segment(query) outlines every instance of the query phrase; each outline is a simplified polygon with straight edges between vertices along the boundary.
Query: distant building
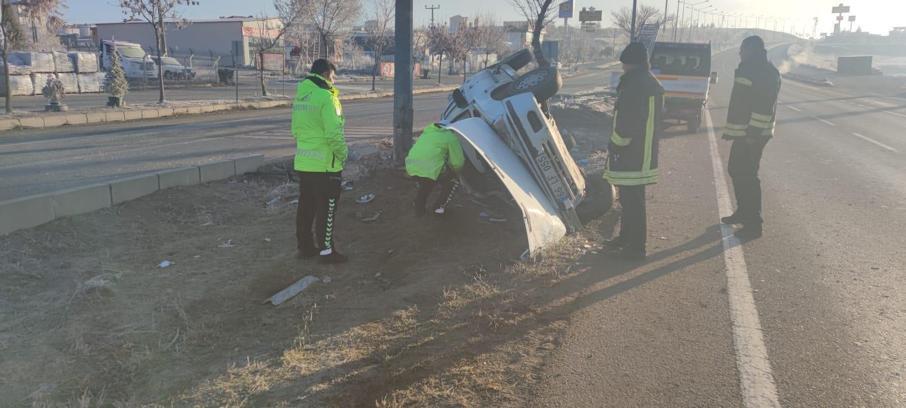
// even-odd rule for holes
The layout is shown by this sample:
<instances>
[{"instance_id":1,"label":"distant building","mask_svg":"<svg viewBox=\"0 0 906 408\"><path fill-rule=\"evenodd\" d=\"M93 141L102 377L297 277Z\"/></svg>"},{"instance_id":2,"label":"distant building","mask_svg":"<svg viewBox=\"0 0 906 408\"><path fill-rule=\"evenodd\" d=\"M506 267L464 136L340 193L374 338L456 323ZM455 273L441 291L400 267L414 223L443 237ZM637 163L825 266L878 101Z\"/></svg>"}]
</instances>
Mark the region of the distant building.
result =
<instances>
[{"instance_id":1,"label":"distant building","mask_svg":"<svg viewBox=\"0 0 906 408\"><path fill-rule=\"evenodd\" d=\"M235 54L238 65L254 65L255 58L261 39L274 38L282 27L282 22L275 18L265 19L250 17L233 16L215 19L190 21L186 23L174 21L166 22L166 36L168 51L176 55L186 55L190 53L221 56L228 65ZM146 21L131 20L123 22L97 24L97 40L112 40L132 42L140 44L148 51L154 51L156 47L153 29Z\"/></svg>"},{"instance_id":2,"label":"distant building","mask_svg":"<svg viewBox=\"0 0 906 408\"><path fill-rule=\"evenodd\" d=\"M506 31L506 40L511 50L518 50L524 48L529 47L533 39L533 35L529 23L526 21L510 21L503 23ZM544 36L544 32L542 31L540 40L543 41Z\"/></svg>"},{"instance_id":3,"label":"distant building","mask_svg":"<svg viewBox=\"0 0 906 408\"><path fill-rule=\"evenodd\" d=\"M457 15L449 18L449 33L456 33L463 29L468 27L469 22L469 18L459 15Z\"/></svg>"},{"instance_id":4,"label":"distant building","mask_svg":"<svg viewBox=\"0 0 906 408\"><path fill-rule=\"evenodd\" d=\"M895 39L906 40L906 27L894 27L889 33L890 40L891 39Z\"/></svg>"}]
</instances>

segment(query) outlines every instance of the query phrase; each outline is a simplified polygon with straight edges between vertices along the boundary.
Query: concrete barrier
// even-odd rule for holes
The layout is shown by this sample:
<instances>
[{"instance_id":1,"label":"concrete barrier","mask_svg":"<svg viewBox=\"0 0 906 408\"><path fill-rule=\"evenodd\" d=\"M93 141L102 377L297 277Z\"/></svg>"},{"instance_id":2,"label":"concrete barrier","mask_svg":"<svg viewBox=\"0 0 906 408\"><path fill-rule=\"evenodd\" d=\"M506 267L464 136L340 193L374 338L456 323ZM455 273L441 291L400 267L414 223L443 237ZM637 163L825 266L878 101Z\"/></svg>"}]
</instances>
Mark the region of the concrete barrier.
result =
<instances>
[{"instance_id":1,"label":"concrete barrier","mask_svg":"<svg viewBox=\"0 0 906 408\"><path fill-rule=\"evenodd\" d=\"M145 109L141 110L141 118L144 119L155 119L160 117L159 110L157 109Z\"/></svg>"},{"instance_id":2,"label":"concrete barrier","mask_svg":"<svg viewBox=\"0 0 906 408\"><path fill-rule=\"evenodd\" d=\"M174 112L174 108L162 108L160 109L159 110L159 116L162 117L173 116Z\"/></svg>"},{"instance_id":3,"label":"concrete barrier","mask_svg":"<svg viewBox=\"0 0 906 408\"><path fill-rule=\"evenodd\" d=\"M60 217L69 216L86 213L111 206L110 184L93 185L59 192L52 194L51 200L55 217Z\"/></svg>"},{"instance_id":4,"label":"concrete barrier","mask_svg":"<svg viewBox=\"0 0 906 408\"><path fill-rule=\"evenodd\" d=\"M188 168L169 170L158 173L159 190L162 190L168 188L179 186L186 186L200 184L200 171L198 167L192 167Z\"/></svg>"},{"instance_id":5,"label":"concrete barrier","mask_svg":"<svg viewBox=\"0 0 906 408\"><path fill-rule=\"evenodd\" d=\"M234 160L235 166L235 174L240 175L252 172L256 172L258 168L264 163L264 157L261 155L252 156L238 159Z\"/></svg>"},{"instance_id":6,"label":"concrete barrier","mask_svg":"<svg viewBox=\"0 0 906 408\"><path fill-rule=\"evenodd\" d=\"M88 112L84 115L86 116L86 120L88 124L93 124L102 123L106 122L106 116L105 112Z\"/></svg>"},{"instance_id":7,"label":"concrete barrier","mask_svg":"<svg viewBox=\"0 0 906 408\"><path fill-rule=\"evenodd\" d=\"M186 108L187 110L187 114L201 114L203 110L202 107L203 106L191 106Z\"/></svg>"},{"instance_id":8,"label":"concrete barrier","mask_svg":"<svg viewBox=\"0 0 906 408\"><path fill-rule=\"evenodd\" d=\"M3 131L10 130L18 128L20 124L18 119L0 119L0 131Z\"/></svg>"},{"instance_id":9,"label":"concrete barrier","mask_svg":"<svg viewBox=\"0 0 906 408\"><path fill-rule=\"evenodd\" d=\"M37 129L44 128L44 118L39 116L31 116L27 117L23 117L19 119L20 125L22 128L31 129Z\"/></svg>"},{"instance_id":10,"label":"concrete barrier","mask_svg":"<svg viewBox=\"0 0 906 408\"><path fill-rule=\"evenodd\" d=\"M67 116L65 115L47 115L43 117L44 127L57 127L65 125L68 123Z\"/></svg>"},{"instance_id":11,"label":"concrete barrier","mask_svg":"<svg viewBox=\"0 0 906 408\"><path fill-rule=\"evenodd\" d=\"M50 195L39 195L0 202L0 235L8 234L19 229L28 228L43 224L51 221L55 218Z\"/></svg>"},{"instance_id":12,"label":"concrete barrier","mask_svg":"<svg viewBox=\"0 0 906 408\"><path fill-rule=\"evenodd\" d=\"M137 120L142 119L143 115L141 110L126 110L128 111L123 111L124 115L124 120Z\"/></svg>"},{"instance_id":13,"label":"concrete barrier","mask_svg":"<svg viewBox=\"0 0 906 408\"><path fill-rule=\"evenodd\" d=\"M70 125L83 125L88 123L87 115L83 113L77 113L75 114L70 114L66 116L66 123ZM46 122L44 126L49 127Z\"/></svg>"},{"instance_id":14,"label":"concrete barrier","mask_svg":"<svg viewBox=\"0 0 906 408\"><path fill-rule=\"evenodd\" d=\"M159 181L158 174L150 174L148 175L137 176L115 181L110 184L110 189L111 201L113 205L128 201L147 195L151 194L159 190Z\"/></svg>"},{"instance_id":15,"label":"concrete barrier","mask_svg":"<svg viewBox=\"0 0 906 408\"><path fill-rule=\"evenodd\" d=\"M109 112L104 112L106 122L120 122L126 120L125 112L121 111L111 111Z\"/></svg>"},{"instance_id":16,"label":"concrete barrier","mask_svg":"<svg viewBox=\"0 0 906 408\"><path fill-rule=\"evenodd\" d=\"M234 160L222 162L217 162L199 166L200 182L203 183L225 179L236 175L236 169Z\"/></svg>"}]
</instances>

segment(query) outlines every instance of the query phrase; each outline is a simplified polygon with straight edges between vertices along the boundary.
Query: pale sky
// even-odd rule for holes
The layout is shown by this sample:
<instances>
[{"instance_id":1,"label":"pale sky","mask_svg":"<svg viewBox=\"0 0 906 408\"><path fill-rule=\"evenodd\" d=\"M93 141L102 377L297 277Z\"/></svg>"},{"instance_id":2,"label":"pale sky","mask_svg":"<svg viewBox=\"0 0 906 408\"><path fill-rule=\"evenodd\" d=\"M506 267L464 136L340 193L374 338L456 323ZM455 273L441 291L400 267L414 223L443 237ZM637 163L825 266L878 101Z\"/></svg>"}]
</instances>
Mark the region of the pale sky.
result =
<instances>
[{"instance_id":1,"label":"pale sky","mask_svg":"<svg viewBox=\"0 0 906 408\"><path fill-rule=\"evenodd\" d=\"M794 24L801 30L804 26L811 32L812 18L819 17L818 33L832 31L834 17L831 13L831 7L841 2L839 0L709 0L716 10L730 14L758 15L787 19L787 25ZM459 14L469 16L491 13L497 16L498 21L520 19L508 0L414 0L416 26L427 24L430 14L424 7L433 4L442 7L434 13L438 20L445 21L451 16ZM906 26L906 0L850 0L844 3L851 6L853 15L857 16L855 27L861 26L864 31L885 34L894 26ZM271 0L200 0L202 5L184 8L184 15L189 18L212 18L229 15L255 15L272 12ZM66 0L69 6L65 14L69 22L78 23L108 22L122 20L122 15L115 0ZM577 11L583 7L594 7L605 11L604 25L609 25L608 13L612 10L632 4L631 0L575 0L575 7ZM661 0L643 0L639 3L663 8L665 3ZM669 0L671 15L676 9L676 0ZM361 0L367 7L373 0ZM754 25L753 17L748 25ZM848 23L844 21L844 27L848 29Z\"/></svg>"}]
</instances>

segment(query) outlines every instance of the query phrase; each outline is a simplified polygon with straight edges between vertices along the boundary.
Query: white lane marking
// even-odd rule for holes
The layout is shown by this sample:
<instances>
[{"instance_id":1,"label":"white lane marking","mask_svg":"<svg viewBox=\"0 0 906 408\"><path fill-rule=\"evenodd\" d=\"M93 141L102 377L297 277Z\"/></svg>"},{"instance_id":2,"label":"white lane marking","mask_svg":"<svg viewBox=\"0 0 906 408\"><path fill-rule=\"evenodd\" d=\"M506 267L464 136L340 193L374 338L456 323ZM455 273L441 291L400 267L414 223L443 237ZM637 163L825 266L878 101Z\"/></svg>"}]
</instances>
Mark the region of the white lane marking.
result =
<instances>
[{"instance_id":1,"label":"white lane marking","mask_svg":"<svg viewBox=\"0 0 906 408\"><path fill-rule=\"evenodd\" d=\"M853 132L852 135L856 137L866 141L880 147L885 150L889 151L893 153L898 153L898 151L894 148L882 143L878 141L858 133Z\"/></svg>"},{"instance_id":2,"label":"white lane marking","mask_svg":"<svg viewBox=\"0 0 906 408\"><path fill-rule=\"evenodd\" d=\"M721 224L722 240L726 267L727 287L738 373L739 372L741 393L745 408L780 407L778 396L755 303L742 247L739 241L734 235L731 227ZM732 209L722 163L719 153L710 112L706 109L705 114L706 126L708 130L710 149L720 215L729 215Z\"/></svg>"},{"instance_id":3,"label":"white lane marking","mask_svg":"<svg viewBox=\"0 0 906 408\"><path fill-rule=\"evenodd\" d=\"M785 106L788 108L797 112L802 112L802 110L794 106Z\"/></svg>"},{"instance_id":4,"label":"white lane marking","mask_svg":"<svg viewBox=\"0 0 906 408\"><path fill-rule=\"evenodd\" d=\"M899 117L906 118L906 114L901 113L897 112L887 111L882 111L880 112Z\"/></svg>"},{"instance_id":5,"label":"white lane marking","mask_svg":"<svg viewBox=\"0 0 906 408\"><path fill-rule=\"evenodd\" d=\"M836 123L835 125L834 123L818 117L815 117L815 119L827 125L834 127L836 127Z\"/></svg>"}]
</instances>

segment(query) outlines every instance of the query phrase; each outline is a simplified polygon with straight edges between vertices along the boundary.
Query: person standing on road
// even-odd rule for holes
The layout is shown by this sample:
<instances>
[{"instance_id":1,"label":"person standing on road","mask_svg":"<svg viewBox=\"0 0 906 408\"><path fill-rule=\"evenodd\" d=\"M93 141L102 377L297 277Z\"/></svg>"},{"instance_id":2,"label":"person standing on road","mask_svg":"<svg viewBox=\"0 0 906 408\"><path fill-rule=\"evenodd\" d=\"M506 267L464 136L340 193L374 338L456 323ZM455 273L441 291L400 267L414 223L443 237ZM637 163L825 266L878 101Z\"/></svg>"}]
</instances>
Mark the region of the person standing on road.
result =
<instances>
[{"instance_id":1,"label":"person standing on road","mask_svg":"<svg viewBox=\"0 0 906 408\"><path fill-rule=\"evenodd\" d=\"M426 127L407 155L405 163L407 174L416 180L417 190L414 206L416 216L423 216L426 211L426 205L428 197L439 183L442 187L440 195L432 206L433 212L438 215L443 215L459 184L458 179L465 162L464 154L458 137L453 131L446 128L441 124L435 123Z\"/></svg>"},{"instance_id":2,"label":"person standing on road","mask_svg":"<svg viewBox=\"0 0 906 408\"><path fill-rule=\"evenodd\" d=\"M618 85L613 117L613 129L610 137L609 156L604 178L619 188L619 199L622 209L620 236L605 243L610 250L620 250L620 257L632 260L640 260L646 257L647 221L645 198L645 185L656 183L658 174L658 128L662 111L664 89L651 73L647 50L642 43L635 42L628 45L620 56L624 72Z\"/></svg>"},{"instance_id":3,"label":"person standing on road","mask_svg":"<svg viewBox=\"0 0 906 408\"><path fill-rule=\"evenodd\" d=\"M342 180L341 174L348 154L344 133L345 122L337 90L333 85L336 75L336 66L323 58L314 62L308 75L299 83L293 105L291 130L297 146L294 162L294 168L299 178L299 203L297 213L297 240L298 256L302 258L319 257L321 263L344 263L348 258L338 253L334 245L334 227Z\"/></svg>"},{"instance_id":4,"label":"person standing on road","mask_svg":"<svg viewBox=\"0 0 906 408\"><path fill-rule=\"evenodd\" d=\"M733 183L737 206L736 211L731 215L720 219L723 224L742 224L743 228L736 232L736 236L745 239L754 239L762 236L762 192L758 172L763 151L767 143L773 137L777 100L781 85L781 77L777 69L769 62L763 40L757 36L750 36L743 41L740 50L741 61L735 72L735 77L723 139L732 141L728 169Z\"/></svg>"}]
</instances>

